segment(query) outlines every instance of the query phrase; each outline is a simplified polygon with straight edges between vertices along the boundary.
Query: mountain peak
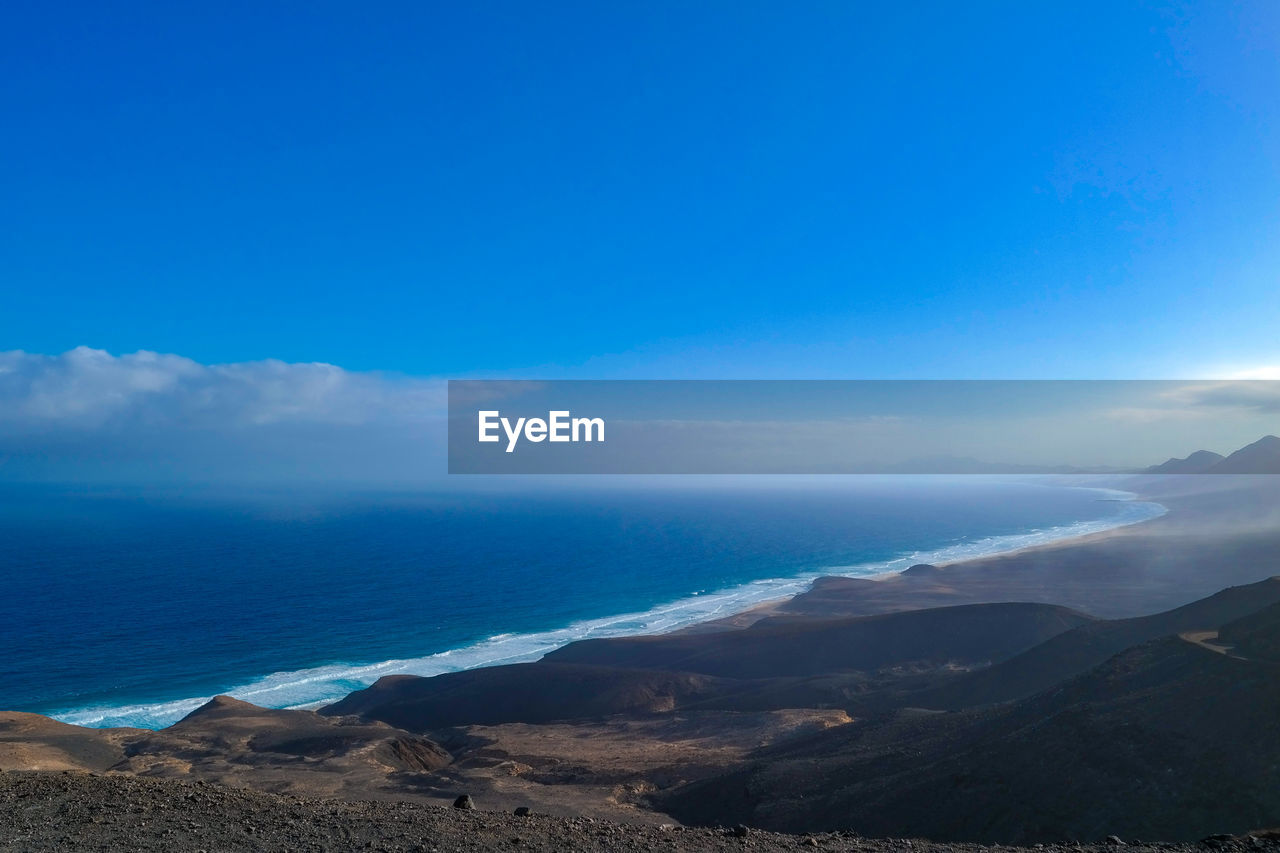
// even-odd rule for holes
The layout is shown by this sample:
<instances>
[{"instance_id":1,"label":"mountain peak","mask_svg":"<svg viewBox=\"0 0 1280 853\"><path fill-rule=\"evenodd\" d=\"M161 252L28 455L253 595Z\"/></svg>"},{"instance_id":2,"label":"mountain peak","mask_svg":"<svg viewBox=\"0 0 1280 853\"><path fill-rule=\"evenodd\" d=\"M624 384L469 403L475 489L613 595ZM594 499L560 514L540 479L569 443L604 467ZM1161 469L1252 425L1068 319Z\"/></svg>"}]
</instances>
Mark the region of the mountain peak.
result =
<instances>
[{"instance_id":1,"label":"mountain peak","mask_svg":"<svg viewBox=\"0 0 1280 853\"><path fill-rule=\"evenodd\" d=\"M1148 467L1141 473L1154 474L1280 474L1280 437L1269 434L1225 457L1212 451L1199 450L1184 458L1173 457L1161 464Z\"/></svg>"},{"instance_id":2,"label":"mountain peak","mask_svg":"<svg viewBox=\"0 0 1280 853\"><path fill-rule=\"evenodd\" d=\"M1223 455L1207 450L1199 450L1184 458L1171 458L1160 465L1150 467L1143 473L1164 474L1190 474L1203 473L1224 459Z\"/></svg>"},{"instance_id":3,"label":"mountain peak","mask_svg":"<svg viewBox=\"0 0 1280 853\"><path fill-rule=\"evenodd\" d=\"M1268 435L1238 450L1210 468L1207 473L1222 474L1280 474L1280 436Z\"/></svg>"}]
</instances>

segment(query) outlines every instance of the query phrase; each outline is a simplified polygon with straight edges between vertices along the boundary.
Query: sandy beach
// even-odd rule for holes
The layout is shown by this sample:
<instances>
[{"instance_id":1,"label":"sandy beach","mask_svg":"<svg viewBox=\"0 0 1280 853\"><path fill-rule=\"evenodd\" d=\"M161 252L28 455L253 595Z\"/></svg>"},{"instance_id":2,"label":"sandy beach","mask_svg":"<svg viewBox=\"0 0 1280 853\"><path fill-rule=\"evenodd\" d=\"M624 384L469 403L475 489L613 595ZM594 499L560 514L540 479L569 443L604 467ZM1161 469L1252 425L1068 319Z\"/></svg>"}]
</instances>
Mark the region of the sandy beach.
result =
<instances>
[{"instance_id":1,"label":"sandy beach","mask_svg":"<svg viewBox=\"0 0 1280 853\"><path fill-rule=\"evenodd\" d=\"M1007 553L934 566L918 566L896 574L870 579L835 577L819 578L811 590L789 599L773 602L751 616L733 617L746 624L761 615L811 617L870 614L927 607L1002 601L1046 602L1076 608L1102 618L1122 618L1171 609L1229 586L1253 582L1280 573L1280 478L1265 476L1180 477L1151 475L1115 480L1117 486L1134 492L1139 500L1154 500L1169 509L1165 515L1125 527Z\"/></svg>"},{"instance_id":2,"label":"sandy beach","mask_svg":"<svg viewBox=\"0 0 1280 853\"><path fill-rule=\"evenodd\" d=\"M868 578L829 576L817 579L809 591L768 601L727 616L684 628L676 633L700 633L746 627L766 618L856 616L947 605L1018 601L1062 604L1105 618L1124 618L1168 609L1211 594L1225 586L1248 583L1280 572L1276 551L1280 546L1280 482L1269 476L1203 477L1147 475L1070 483L1079 486L1123 489L1134 494L1134 500L1157 502L1168 511L1161 516L1116 528L1001 553L913 567Z\"/></svg>"}]
</instances>

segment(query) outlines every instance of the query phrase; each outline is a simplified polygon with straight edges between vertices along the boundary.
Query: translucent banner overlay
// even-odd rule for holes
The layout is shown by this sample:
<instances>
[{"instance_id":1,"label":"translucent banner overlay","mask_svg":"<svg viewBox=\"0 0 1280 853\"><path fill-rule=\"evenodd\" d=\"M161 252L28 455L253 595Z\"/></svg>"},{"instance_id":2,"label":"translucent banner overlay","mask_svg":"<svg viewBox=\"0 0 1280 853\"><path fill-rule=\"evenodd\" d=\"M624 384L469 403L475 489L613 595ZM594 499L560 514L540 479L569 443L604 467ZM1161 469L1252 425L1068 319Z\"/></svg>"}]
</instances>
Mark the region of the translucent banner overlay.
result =
<instances>
[{"instance_id":1,"label":"translucent banner overlay","mask_svg":"<svg viewBox=\"0 0 1280 853\"><path fill-rule=\"evenodd\" d=\"M1280 466L1280 380L947 381L737 380L693 381L558 381L451 380L448 385L449 473L454 474L1016 474L1137 473L1192 474L1275 474Z\"/></svg>"}]
</instances>

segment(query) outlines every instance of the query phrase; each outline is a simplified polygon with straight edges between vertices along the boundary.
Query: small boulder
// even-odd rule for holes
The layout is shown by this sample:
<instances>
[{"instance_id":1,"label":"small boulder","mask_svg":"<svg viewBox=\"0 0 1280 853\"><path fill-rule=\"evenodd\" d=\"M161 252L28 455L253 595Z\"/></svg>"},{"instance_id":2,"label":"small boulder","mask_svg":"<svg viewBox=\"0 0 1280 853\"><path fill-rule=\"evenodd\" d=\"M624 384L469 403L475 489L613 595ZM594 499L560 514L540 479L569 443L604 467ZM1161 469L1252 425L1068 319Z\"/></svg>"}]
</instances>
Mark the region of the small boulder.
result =
<instances>
[{"instance_id":1,"label":"small boulder","mask_svg":"<svg viewBox=\"0 0 1280 853\"><path fill-rule=\"evenodd\" d=\"M1116 835L1108 835L1105 840L1106 843L1112 846L1126 846L1126 843Z\"/></svg>"},{"instance_id":2,"label":"small boulder","mask_svg":"<svg viewBox=\"0 0 1280 853\"><path fill-rule=\"evenodd\" d=\"M474 801L470 795L465 795L465 794L458 797L453 804L453 809L472 810L476 809Z\"/></svg>"},{"instance_id":3,"label":"small boulder","mask_svg":"<svg viewBox=\"0 0 1280 853\"><path fill-rule=\"evenodd\" d=\"M531 816L532 813L530 808L526 806L517 807L514 811L514 815L518 817L526 817Z\"/></svg>"}]
</instances>

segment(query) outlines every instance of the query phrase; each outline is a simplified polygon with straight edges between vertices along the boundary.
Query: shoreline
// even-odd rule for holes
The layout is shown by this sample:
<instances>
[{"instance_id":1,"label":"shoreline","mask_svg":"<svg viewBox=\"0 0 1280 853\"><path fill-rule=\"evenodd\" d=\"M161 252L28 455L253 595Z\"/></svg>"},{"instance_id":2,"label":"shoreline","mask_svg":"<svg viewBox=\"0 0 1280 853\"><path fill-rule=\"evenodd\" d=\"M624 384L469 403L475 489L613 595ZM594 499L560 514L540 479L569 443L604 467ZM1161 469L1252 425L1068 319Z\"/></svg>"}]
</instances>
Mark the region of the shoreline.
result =
<instances>
[{"instance_id":1,"label":"shoreline","mask_svg":"<svg viewBox=\"0 0 1280 853\"><path fill-rule=\"evenodd\" d=\"M266 707L311 710L331 703L385 675L405 674L426 675L535 661L553 650L583 639L712 632L740 628L777 613L827 579L834 578L880 583L893 579L920 562L956 566L1042 548L1063 547L1139 526L1167 515L1168 507L1111 483L1105 486L1074 483L1043 483L1044 487L1080 489L1100 493L1099 501L1152 505L1159 510L1137 519L1092 519L1012 534L995 535L930 551L915 551L878 563L830 567L785 578L765 579L665 603L646 611L616 614L541 632L496 635L473 645L445 650L418 658L400 658L353 665L337 663L278 672L218 691ZM61 722L94 728L125 727L164 728L211 699L213 695L103 706L85 706L43 713ZM346 682L338 692L305 702L279 702L273 697L301 683ZM786 592L739 608L733 602L754 585L772 584ZM502 646L513 639L520 639L527 647L515 653L504 652ZM653 629L643 623L666 618L677 620L675 625ZM945 554L958 548L977 549L977 553L946 559ZM1091 527L1113 521L1102 529L1071 530L1084 525ZM451 658L462 666L439 667ZM857 570L878 568L883 570L861 575ZM1044 541L1026 541L1031 537L1051 537Z\"/></svg>"},{"instance_id":2,"label":"shoreline","mask_svg":"<svg viewBox=\"0 0 1280 853\"><path fill-rule=\"evenodd\" d=\"M1125 521L1099 529L1068 534L1045 541L1019 545L1009 548L938 561L922 560L904 569L896 569L869 576L865 579L876 581L892 579L901 575L917 565L927 565L939 568L951 568L974 562L998 557L1013 556L1041 549L1067 547L1089 541L1095 537L1104 537L1164 518L1169 514L1170 508L1160 502L1146 498L1136 492L1105 487L1072 486L1063 487L1131 495L1127 498L1098 498L1099 502L1109 502L1139 505L1148 505L1159 509L1148 516ZM824 577L842 577L837 574ZM1072 527L1077 525L1065 525L1062 527Z\"/></svg>"},{"instance_id":3,"label":"shoreline","mask_svg":"<svg viewBox=\"0 0 1280 853\"><path fill-rule=\"evenodd\" d=\"M1159 503L1167 511L1143 521L999 553L935 563L902 572L883 574L873 579L831 576L818 579L809 591L775 604L767 616L798 618L855 616L963 604L1006 602L1044 603L1069 607L1103 619L1123 619L1173 609L1231 586L1248 584L1279 574L1280 533L1273 520L1280 503L1280 480L1264 478L1228 477L1203 479L1172 476L1127 484L1140 500Z\"/></svg>"},{"instance_id":4,"label":"shoreline","mask_svg":"<svg viewBox=\"0 0 1280 853\"><path fill-rule=\"evenodd\" d=\"M867 576L825 574L813 579L812 583L818 583L829 578L865 580L878 583L891 582L919 564L944 569L953 569L991 559L1016 556L1047 549L1068 548L1089 543L1109 536L1122 535L1127 531L1168 517L1171 511L1169 507L1137 492L1112 488L1071 485L1065 487L1133 495L1129 498L1099 499L1127 503L1145 503L1160 507L1161 511L1145 518L1137 519L1102 529L1066 535L1049 541L1019 545L1011 548L934 562L922 561L903 568L890 570ZM763 619L777 615L787 604L806 594L809 590L764 601L722 618L692 624L667 633L698 633L745 628Z\"/></svg>"}]
</instances>

